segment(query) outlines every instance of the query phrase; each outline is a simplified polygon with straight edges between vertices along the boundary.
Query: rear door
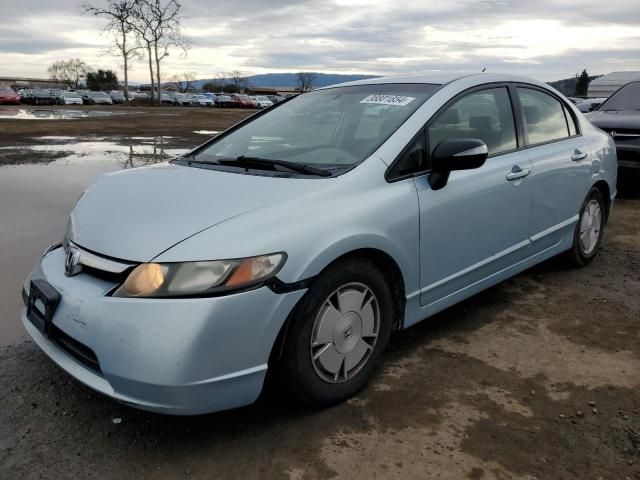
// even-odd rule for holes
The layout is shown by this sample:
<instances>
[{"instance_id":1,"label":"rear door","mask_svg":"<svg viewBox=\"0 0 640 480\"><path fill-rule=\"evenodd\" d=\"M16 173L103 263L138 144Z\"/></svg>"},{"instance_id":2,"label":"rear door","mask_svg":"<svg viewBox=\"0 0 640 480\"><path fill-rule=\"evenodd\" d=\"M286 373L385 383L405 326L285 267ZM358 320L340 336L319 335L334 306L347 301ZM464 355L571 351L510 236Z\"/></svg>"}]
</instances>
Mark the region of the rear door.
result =
<instances>
[{"instance_id":1,"label":"rear door","mask_svg":"<svg viewBox=\"0 0 640 480\"><path fill-rule=\"evenodd\" d=\"M533 198L530 234L532 245L532 254L538 253L556 245L568 234L572 232L578 217L580 208L589 187L589 179L591 175L592 147L579 132L579 125L571 109L558 97L546 90L532 86L518 85L517 90L523 116L525 141L533 169L530 181L532 185Z\"/></svg>"}]
</instances>

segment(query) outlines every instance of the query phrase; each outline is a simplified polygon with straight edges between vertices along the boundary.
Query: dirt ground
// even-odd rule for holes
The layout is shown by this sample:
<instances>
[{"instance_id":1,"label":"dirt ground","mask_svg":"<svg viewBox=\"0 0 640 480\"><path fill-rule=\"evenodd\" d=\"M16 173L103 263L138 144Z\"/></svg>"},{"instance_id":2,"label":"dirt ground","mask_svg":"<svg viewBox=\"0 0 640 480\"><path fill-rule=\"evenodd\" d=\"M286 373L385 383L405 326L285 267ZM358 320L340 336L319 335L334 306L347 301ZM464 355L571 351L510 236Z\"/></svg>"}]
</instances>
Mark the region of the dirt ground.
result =
<instances>
[{"instance_id":1,"label":"dirt ground","mask_svg":"<svg viewBox=\"0 0 640 480\"><path fill-rule=\"evenodd\" d=\"M599 254L588 268L570 269L558 258L546 262L395 336L378 373L365 391L346 403L330 409L313 411L297 406L273 391L251 407L199 417L170 417L136 411L93 392L58 369L32 342L23 339L0 349L0 479L49 479L84 478L155 479L190 478L253 479L405 479L409 478L470 479L640 479L640 199L634 194L618 199ZM70 126L60 120L36 133L21 124L1 133L0 142L27 143L26 135L108 135L90 124ZM197 112L204 124L192 125L184 118L172 135L187 137L195 129L220 129L242 112ZM122 125L120 120L102 125L110 136L147 128L150 122Z\"/></svg>"},{"instance_id":2,"label":"dirt ground","mask_svg":"<svg viewBox=\"0 0 640 480\"><path fill-rule=\"evenodd\" d=\"M256 110L186 107L133 107L117 105L109 106L81 106L72 105L63 107L39 106L39 110L62 109L66 110L111 111L114 116L64 120L15 120L0 118L0 146L24 145L26 138L33 144L33 138L50 135L63 136L90 136L88 135L125 137L136 136L174 136L179 135L182 139L195 141L200 144L204 138L193 132L199 130L221 131L256 112ZM34 106L23 106L19 109L34 110ZM15 109L19 107L1 107L5 109Z\"/></svg>"}]
</instances>

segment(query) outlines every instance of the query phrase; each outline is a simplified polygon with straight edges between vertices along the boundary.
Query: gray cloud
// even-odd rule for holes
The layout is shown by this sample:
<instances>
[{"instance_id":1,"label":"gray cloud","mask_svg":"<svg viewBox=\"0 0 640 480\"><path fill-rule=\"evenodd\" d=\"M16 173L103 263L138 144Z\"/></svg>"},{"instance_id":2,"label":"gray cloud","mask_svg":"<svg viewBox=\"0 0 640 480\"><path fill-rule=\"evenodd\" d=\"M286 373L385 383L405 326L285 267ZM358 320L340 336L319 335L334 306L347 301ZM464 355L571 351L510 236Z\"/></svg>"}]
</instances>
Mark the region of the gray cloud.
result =
<instances>
[{"instance_id":1,"label":"gray cloud","mask_svg":"<svg viewBox=\"0 0 640 480\"><path fill-rule=\"evenodd\" d=\"M569 76L585 67L597 73L618 69L640 68L638 52L628 46L638 45L638 38L628 38L628 45L607 44L607 39L586 51L584 45L595 40L590 32L602 27L626 28L640 24L640 11L635 0L618 0L614 8L605 8L600 0L450 0L446 2L417 2L401 5L388 2L375 5L353 6L339 0L238 0L213 4L204 0L192 0L185 4L184 30L195 46L185 60L176 55L169 58L167 67L177 69L194 69L204 76L232 68L248 71L313 69L321 71L357 71L365 73L417 73L438 69L505 70L551 79ZM99 31L99 22L81 15L80 0L25 0L5 6L0 21L0 64L5 65L10 55L42 55L50 51L71 56L92 55L84 37L72 33L74 28ZM567 35L553 48L531 49L521 37L498 27L510 21L529 22L533 20L559 21L560 28L586 27L579 34ZM31 19L49 15L65 30L34 31ZM105 47L94 47L93 61L101 61L98 52ZM477 36L479 31L483 32L482 43ZM539 35L543 37L548 33L540 30ZM144 75L144 65L138 69Z\"/></svg>"}]
</instances>

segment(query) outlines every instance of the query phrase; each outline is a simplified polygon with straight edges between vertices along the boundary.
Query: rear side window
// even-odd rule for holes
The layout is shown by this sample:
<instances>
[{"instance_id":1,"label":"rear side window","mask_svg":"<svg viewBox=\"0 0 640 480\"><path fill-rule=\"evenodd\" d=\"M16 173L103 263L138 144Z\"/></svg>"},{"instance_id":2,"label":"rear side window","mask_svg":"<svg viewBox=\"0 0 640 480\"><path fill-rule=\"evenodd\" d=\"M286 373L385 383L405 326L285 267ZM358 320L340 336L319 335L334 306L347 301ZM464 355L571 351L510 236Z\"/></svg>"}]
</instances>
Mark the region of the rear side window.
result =
<instances>
[{"instance_id":1,"label":"rear side window","mask_svg":"<svg viewBox=\"0 0 640 480\"><path fill-rule=\"evenodd\" d=\"M457 101L438 116L428 129L429 149L432 154L437 145L444 140L463 138L474 138L482 140L487 146L490 155L496 155L517 148L516 131L510 99L506 86L473 92Z\"/></svg>"},{"instance_id":2,"label":"rear side window","mask_svg":"<svg viewBox=\"0 0 640 480\"><path fill-rule=\"evenodd\" d=\"M569 136L569 129L565 115L564 108L561 102L552 96L537 90L526 88L518 87L520 99L522 105L526 130L527 144L539 144L565 138Z\"/></svg>"}]
</instances>

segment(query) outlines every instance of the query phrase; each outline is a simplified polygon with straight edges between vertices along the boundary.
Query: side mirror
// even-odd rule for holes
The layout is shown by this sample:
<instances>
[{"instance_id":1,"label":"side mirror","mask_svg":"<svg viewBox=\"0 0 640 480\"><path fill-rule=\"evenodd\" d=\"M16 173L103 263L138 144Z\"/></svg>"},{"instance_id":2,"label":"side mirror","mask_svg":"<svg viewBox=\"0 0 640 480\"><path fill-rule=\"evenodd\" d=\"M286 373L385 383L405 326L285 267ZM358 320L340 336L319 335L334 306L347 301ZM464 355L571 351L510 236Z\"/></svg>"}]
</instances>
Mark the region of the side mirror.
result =
<instances>
[{"instance_id":1,"label":"side mirror","mask_svg":"<svg viewBox=\"0 0 640 480\"><path fill-rule=\"evenodd\" d=\"M439 143L434 150L431 157L431 166L432 172L428 179L432 189L437 190L442 188L447 184L450 171L475 169L481 167L485 162L488 156L488 149L486 145L482 140L476 139L448 139Z\"/></svg>"}]
</instances>

